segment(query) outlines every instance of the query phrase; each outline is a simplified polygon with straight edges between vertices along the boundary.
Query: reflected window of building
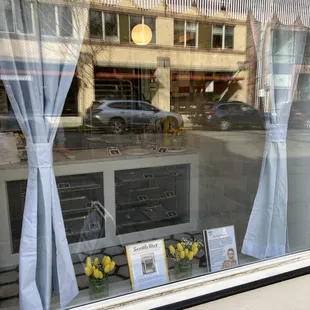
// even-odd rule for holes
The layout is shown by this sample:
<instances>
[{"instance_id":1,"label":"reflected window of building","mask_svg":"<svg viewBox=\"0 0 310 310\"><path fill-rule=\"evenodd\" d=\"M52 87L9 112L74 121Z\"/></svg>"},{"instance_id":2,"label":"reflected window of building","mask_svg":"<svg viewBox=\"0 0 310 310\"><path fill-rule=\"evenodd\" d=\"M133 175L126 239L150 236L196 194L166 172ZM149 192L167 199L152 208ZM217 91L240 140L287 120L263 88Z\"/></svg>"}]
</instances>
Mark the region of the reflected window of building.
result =
<instances>
[{"instance_id":1,"label":"reflected window of building","mask_svg":"<svg viewBox=\"0 0 310 310\"><path fill-rule=\"evenodd\" d=\"M175 19L174 24L174 45L188 47L197 47L197 31L198 25L196 22L180 21L176 21Z\"/></svg>"},{"instance_id":2,"label":"reflected window of building","mask_svg":"<svg viewBox=\"0 0 310 310\"><path fill-rule=\"evenodd\" d=\"M226 49L233 49L234 41L234 28L233 26L221 25L213 25L212 30L212 46L213 48Z\"/></svg>"},{"instance_id":3,"label":"reflected window of building","mask_svg":"<svg viewBox=\"0 0 310 310\"><path fill-rule=\"evenodd\" d=\"M101 11L91 10L90 9L89 16L89 20L90 38L98 39L102 39L108 41L114 41L119 42L118 19L118 15L113 13L106 13Z\"/></svg>"},{"instance_id":4,"label":"reflected window of building","mask_svg":"<svg viewBox=\"0 0 310 310\"><path fill-rule=\"evenodd\" d=\"M0 2L0 32L9 31L7 32L24 33L30 34L33 33L32 5L30 2L26 2L23 9L23 13L26 17L25 20L32 21L26 24L22 21L20 12L21 10L20 3L15 0L14 4L12 0L4 0Z\"/></svg>"},{"instance_id":5,"label":"reflected window of building","mask_svg":"<svg viewBox=\"0 0 310 310\"><path fill-rule=\"evenodd\" d=\"M49 36L53 36L72 37L73 33L72 12L70 6L59 6L43 3L39 3L39 14L41 25L40 30L42 35Z\"/></svg>"},{"instance_id":6,"label":"reflected window of building","mask_svg":"<svg viewBox=\"0 0 310 310\"><path fill-rule=\"evenodd\" d=\"M59 27L59 35L63 37L72 37L73 32L72 15L71 8L70 8L66 6L59 6L57 9L58 13Z\"/></svg>"},{"instance_id":7,"label":"reflected window of building","mask_svg":"<svg viewBox=\"0 0 310 310\"><path fill-rule=\"evenodd\" d=\"M151 44L155 44L156 42L156 18L148 16L130 16L129 19L130 28L129 26L130 33L129 34L130 40L130 42L133 43L131 36L132 31L135 26L139 24L144 24L148 26L151 30L152 34L152 38L150 42Z\"/></svg>"}]
</instances>

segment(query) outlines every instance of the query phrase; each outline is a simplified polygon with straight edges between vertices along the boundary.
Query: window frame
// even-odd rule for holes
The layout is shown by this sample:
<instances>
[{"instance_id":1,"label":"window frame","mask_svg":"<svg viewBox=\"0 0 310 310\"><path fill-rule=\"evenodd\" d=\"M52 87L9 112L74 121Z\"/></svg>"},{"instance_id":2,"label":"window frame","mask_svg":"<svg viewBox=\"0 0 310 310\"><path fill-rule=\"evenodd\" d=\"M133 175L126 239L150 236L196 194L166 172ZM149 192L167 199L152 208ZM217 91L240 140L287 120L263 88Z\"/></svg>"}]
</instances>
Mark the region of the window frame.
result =
<instances>
[{"instance_id":1,"label":"window frame","mask_svg":"<svg viewBox=\"0 0 310 310\"><path fill-rule=\"evenodd\" d=\"M59 22L59 5L52 3L39 2L38 5L51 5L54 7L54 11L56 26L55 24L56 30L56 35L42 34L43 37L52 38L61 38L65 39L67 38L69 39L74 37L74 29L73 25L72 26L72 32L71 36L63 36L59 33L61 33L61 28ZM72 24L73 24L73 12L72 11L73 7L68 5L61 5L70 9L72 20ZM39 15L39 12L38 13Z\"/></svg>"},{"instance_id":2,"label":"window frame","mask_svg":"<svg viewBox=\"0 0 310 310\"><path fill-rule=\"evenodd\" d=\"M232 48L226 48L225 45L226 31L226 27L232 27L234 30L235 26L233 25L229 25L223 24L225 25L217 24L212 24L211 41L211 47L212 49L221 50L234 50L234 44L235 34L233 34L233 44ZM213 46L214 40L214 26L218 26L222 27L222 46L221 48L217 48Z\"/></svg>"},{"instance_id":3,"label":"window frame","mask_svg":"<svg viewBox=\"0 0 310 310\"><path fill-rule=\"evenodd\" d=\"M102 40L106 42L119 43L120 43L120 27L119 14L114 12L110 12L96 9L90 8L89 12L90 11L95 11L100 13L101 17L101 23L102 37L100 38L95 38L91 36L90 21L90 17L88 20L88 27L89 25L88 32L88 36L90 40ZM112 14L116 15L117 21L117 36L106 36L105 29L105 14ZM106 39L109 38L108 40Z\"/></svg>"},{"instance_id":4,"label":"window frame","mask_svg":"<svg viewBox=\"0 0 310 310\"><path fill-rule=\"evenodd\" d=\"M0 30L0 33L18 34L21 35L33 35L35 34L35 30L34 13L34 4L33 2L29 2L31 9L31 16L32 32L27 33L19 31L17 28L16 11L15 1L11 0L10 0L12 8L12 16L14 31L8 31L8 32Z\"/></svg>"},{"instance_id":5,"label":"window frame","mask_svg":"<svg viewBox=\"0 0 310 310\"><path fill-rule=\"evenodd\" d=\"M146 45L155 45L157 44L156 35L157 18L154 16L144 15L140 15L130 14L129 16L128 14L128 18L129 36L129 43L132 44L136 44L132 41L131 34L132 30L131 29L131 17L141 17L141 24L145 25L145 17L152 18L155 20L155 36L154 36L152 31L152 39L155 38L155 42L151 42L148 44Z\"/></svg>"},{"instance_id":6,"label":"window frame","mask_svg":"<svg viewBox=\"0 0 310 310\"><path fill-rule=\"evenodd\" d=\"M189 21L185 20L185 21L180 21L183 22L184 24L184 34L183 32L184 38L186 38L187 28L187 23L195 23L196 25L195 42L195 46L187 46L186 42L188 41L184 40L183 48L193 48L198 49L199 29L199 22L195 21ZM178 47L182 47L182 45L177 45L173 43L174 48L175 47L180 46ZM174 19L174 22L176 21L181 22L179 21L181 20ZM175 28L175 23L174 25L174 30ZM174 36L175 34L175 32L173 31L174 32Z\"/></svg>"}]
</instances>

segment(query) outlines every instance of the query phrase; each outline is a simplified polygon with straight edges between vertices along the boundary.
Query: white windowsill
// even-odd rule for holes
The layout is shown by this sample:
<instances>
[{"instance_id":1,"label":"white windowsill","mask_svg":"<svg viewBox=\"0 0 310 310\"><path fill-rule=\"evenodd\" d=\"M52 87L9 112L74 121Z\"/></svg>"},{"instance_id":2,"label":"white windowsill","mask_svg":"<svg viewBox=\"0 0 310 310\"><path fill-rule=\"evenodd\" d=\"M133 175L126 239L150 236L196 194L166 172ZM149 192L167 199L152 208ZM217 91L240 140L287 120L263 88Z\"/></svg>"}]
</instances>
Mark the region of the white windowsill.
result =
<instances>
[{"instance_id":1,"label":"white windowsill","mask_svg":"<svg viewBox=\"0 0 310 310\"><path fill-rule=\"evenodd\" d=\"M158 287L143 291L139 291L126 295L74 308L74 309L85 310L108 308L114 308L120 310L152 309L153 308L167 305L189 299L209 294L259 280L265 279L288 272L310 266L310 251L306 251L299 253L293 254L282 257L259 262L225 271L206 275L191 279L178 282L163 286Z\"/></svg>"}]
</instances>

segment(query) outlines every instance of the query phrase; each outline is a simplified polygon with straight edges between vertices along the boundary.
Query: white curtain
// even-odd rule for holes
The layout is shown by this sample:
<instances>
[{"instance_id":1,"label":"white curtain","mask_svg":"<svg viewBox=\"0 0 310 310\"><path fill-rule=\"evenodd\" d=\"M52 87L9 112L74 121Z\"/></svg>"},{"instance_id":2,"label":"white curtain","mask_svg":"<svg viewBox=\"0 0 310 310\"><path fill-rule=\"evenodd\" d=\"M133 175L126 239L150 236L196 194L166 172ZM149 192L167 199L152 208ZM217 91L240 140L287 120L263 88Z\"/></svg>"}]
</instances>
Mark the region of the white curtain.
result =
<instances>
[{"instance_id":1,"label":"white curtain","mask_svg":"<svg viewBox=\"0 0 310 310\"><path fill-rule=\"evenodd\" d=\"M288 197L286 143L287 127L290 110L296 87L303 57L307 34L307 30L298 26L287 26L281 25L273 19L265 25L260 25L263 33L258 39L257 27L253 32L259 53L263 57L257 61L261 65L259 87L263 87L266 92L265 108L268 114L265 150L262 165L258 189L243 244L242 253L261 259L282 255L289 251L287 224L287 203Z\"/></svg>"},{"instance_id":2,"label":"white curtain","mask_svg":"<svg viewBox=\"0 0 310 310\"><path fill-rule=\"evenodd\" d=\"M67 9L63 7L56 9L55 5L41 5L38 12L37 3L25 0L13 1L14 5L9 1L0 3L0 11L5 13L1 18L1 26L4 30L0 40L1 49L0 54L0 72L15 115L27 141L28 165L29 171L19 256L19 288L20 308L24 310L49 309L53 287L60 296L60 304L62 308L78 294L78 289L65 232L60 203L53 168L53 143L66 96L68 92L76 66L83 36L88 17L87 1L77 8L71 5ZM59 16L55 19L58 24L51 18L57 11ZM14 20L10 19L10 8L14 13ZM43 35L48 34L53 35L53 41ZM62 4L60 0L56 3Z\"/></svg>"}]
</instances>

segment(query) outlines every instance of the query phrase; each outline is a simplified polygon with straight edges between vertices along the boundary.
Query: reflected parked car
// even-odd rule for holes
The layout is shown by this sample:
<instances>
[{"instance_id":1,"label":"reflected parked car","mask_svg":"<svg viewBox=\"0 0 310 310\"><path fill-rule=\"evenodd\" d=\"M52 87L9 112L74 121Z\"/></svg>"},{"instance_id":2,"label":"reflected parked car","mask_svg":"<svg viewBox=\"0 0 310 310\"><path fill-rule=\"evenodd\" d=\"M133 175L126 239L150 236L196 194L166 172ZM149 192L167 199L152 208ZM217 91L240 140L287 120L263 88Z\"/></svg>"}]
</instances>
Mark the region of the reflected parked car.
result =
<instances>
[{"instance_id":1,"label":"reflected parked car","mask_svg":"<svg viewBox=\"0 0 310 310\"><path fill-rule=\"evenodd\" d=\"M245 103L238 101L234 101L232 102L218 102L205 105L203 110L198 111L191 119L194 124L203 126L204 127L215 128L222 131L226 131L234 128L241 127L247 127L251 128L256 127L260 128L265 129L265 118L264 113Z\"/></svg>"},{"instance_id":2,"label":"reflected parked car","mask_svg":"<svg viewBox=\"0 0 310 310\"><path fill-rule=\"evenodd\" d=\"M289 122L289 127L292 128L298 128L309 129L310 131L310 101L300 101L296 102L293 102L291 108Z\"/></svg>"},{"instance_id":3,"label":"reflected parked car","mask_svg":"<svg viewBox=\"0 0 310 310\"><path fill-rule=\"evenodd\" d=\"M163 122L165 118L169 117L169 129L176 129L183 126L183 121L182 116L176 113L163 111L147 102L135 100L102 100L98 101L95 101L91 107L86 112L84 123L86 127L106 130L119 135L128 129L139 129L152 127L157 130L162 130L163 126Z\"/></svg>"}]
</instances>

